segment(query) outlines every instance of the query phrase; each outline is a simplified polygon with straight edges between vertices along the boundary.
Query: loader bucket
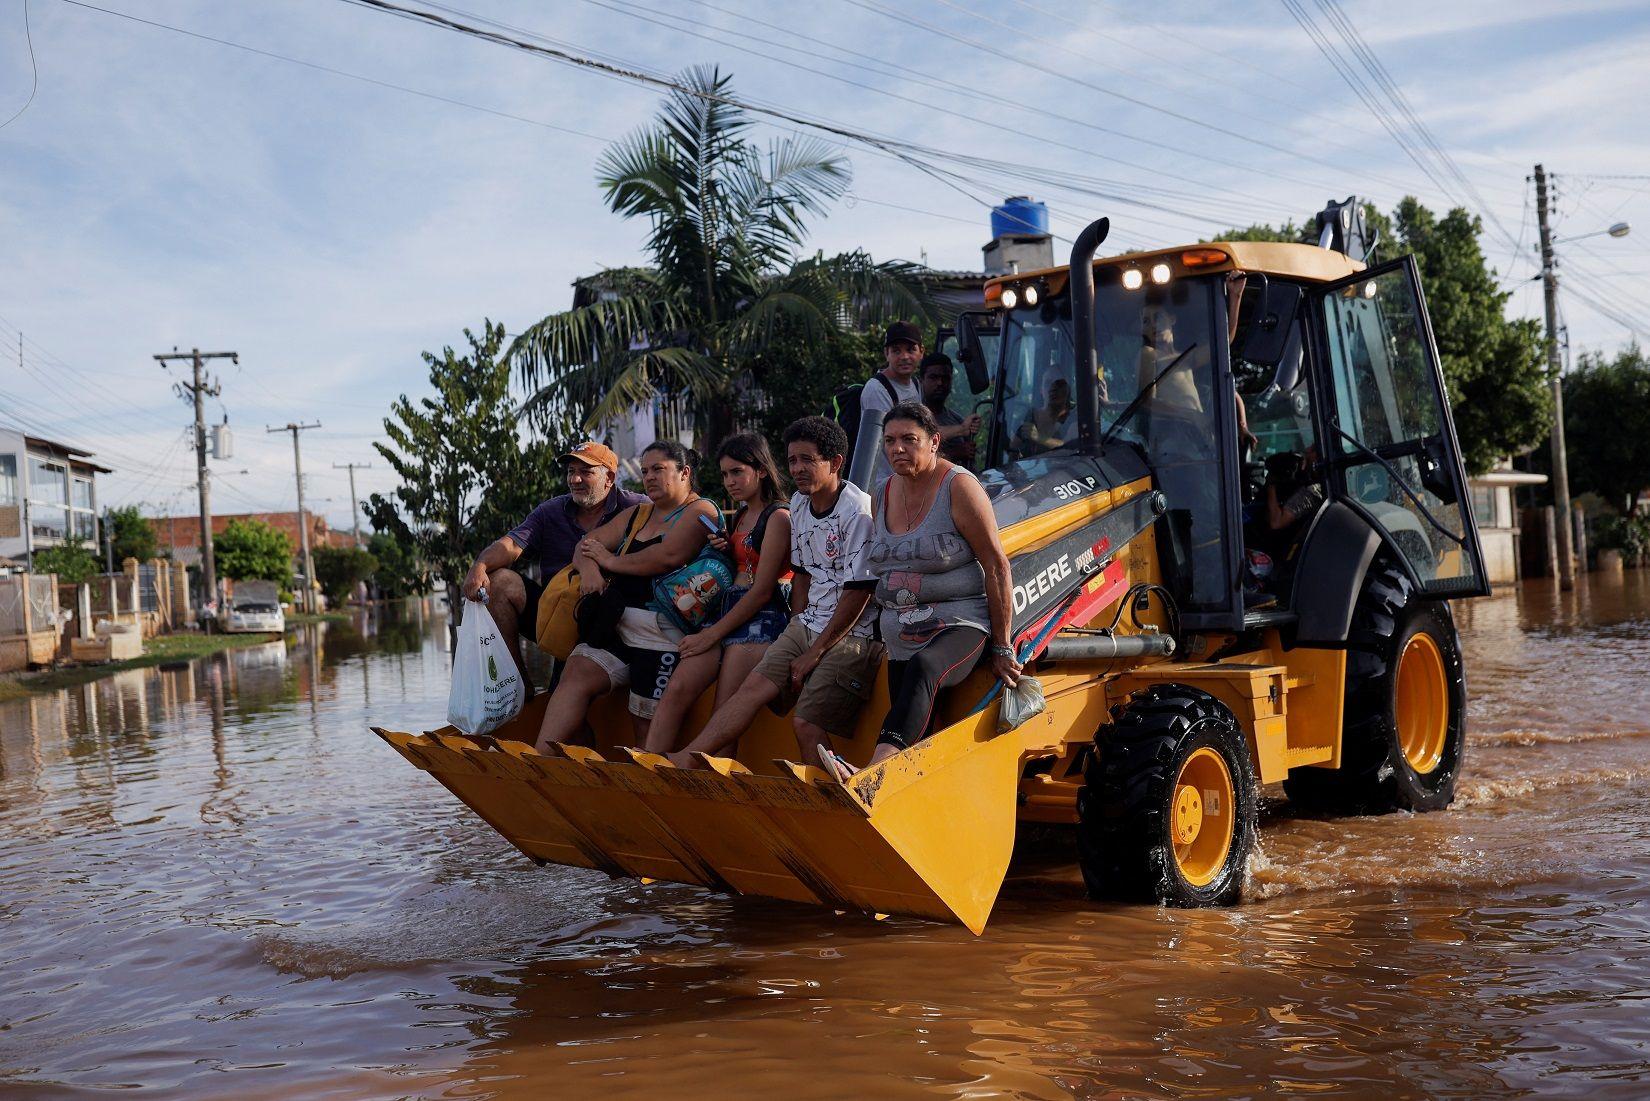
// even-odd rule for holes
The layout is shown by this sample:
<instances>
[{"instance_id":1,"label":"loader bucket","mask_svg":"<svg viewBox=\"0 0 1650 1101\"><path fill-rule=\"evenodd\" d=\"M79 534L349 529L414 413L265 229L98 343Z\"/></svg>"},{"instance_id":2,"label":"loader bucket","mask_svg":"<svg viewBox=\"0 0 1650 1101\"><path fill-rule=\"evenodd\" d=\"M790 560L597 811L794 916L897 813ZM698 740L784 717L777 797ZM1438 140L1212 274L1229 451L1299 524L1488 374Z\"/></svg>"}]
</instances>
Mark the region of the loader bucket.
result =
<instances>
[{"instance_id":1,"label":"loader bucket","mask_svg":"<svg viewBox=\"0 0 1650 1101\"><path fill-rule=\"evenodd\" d=\"M522 742L468 738L449 728L420 736L374 728L402 757L430 774L529 857L535 860L847 909L958 922L981 933L1007 870L1014 839L1021 742L1012 735L995 735L995 707L956 723L891 760L840 785L818 769L783 762L778 775L758 775L730 758L703 758L707 769L681 769L651 754L566 747L542 755Z\"/></svg>"}]
</instances>

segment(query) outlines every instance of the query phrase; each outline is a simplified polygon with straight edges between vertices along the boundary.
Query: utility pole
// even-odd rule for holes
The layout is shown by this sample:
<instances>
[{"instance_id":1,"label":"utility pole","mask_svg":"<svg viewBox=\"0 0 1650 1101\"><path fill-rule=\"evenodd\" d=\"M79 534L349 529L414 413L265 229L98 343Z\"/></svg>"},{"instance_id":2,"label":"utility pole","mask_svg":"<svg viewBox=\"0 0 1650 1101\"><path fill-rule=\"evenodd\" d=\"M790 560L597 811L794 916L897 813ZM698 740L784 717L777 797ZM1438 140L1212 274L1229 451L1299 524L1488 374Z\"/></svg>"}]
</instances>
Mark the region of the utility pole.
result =
<instances>
[{"instance_id":1,"label":"utility pole","mask_svg":"<svg viewBox=\"0 0 1650 1101\"><path fill-rule=\"evenodd\" d=\"M1541 163L1534 167L1543 283L1546 327L1546 344L1554 417L1551 437L1553 486L1558 544L1558 572L1561 589L1573 588L1575 573L1572 538L1573 525L1565 443L1561 362L1558 337L1556 262L1549 222L1550 199L1547 175Z\"/></svg>"},{"instance_id":2,"label":"utility pole","mask_svg":"<svg viewBox=\"0 0 1650 1101\"><path fill-rule=\"evenodd\" d=\"M238 352L219 352L201 353L198 348L182 354L175 347L173 353L153 356L164 368L171 360L188 360L192 362L192 383L175 383L174 388L181 398L186 392L193 398L194 426L201 536L200 541L204 604L215 604L218 598L211 516L209 472L206 461L206 438L203 397L221 395L221 382L204 377L203 365L207 360L227 358L238 365Z\"/></svg>"},{"instance_id":3,"label":"utility pole","mask_svg":"<svg viewBox=\"0 0 1650 1101\"><path fill-rule=\"evenodd\" d=\"M371 463L363 463L359 464L351 462L344 464L332 464L334 469L348 469L352 504L353 530L354 543L358 548L362 546L359 521L358 501L355 484L355 469L371 469Z\"/></svg>"},{"instance_id":4,"label":"utility pole","mask_svg":"<svg viewBox=\"0 0 1650 1101\"><path fill-rule=\"evenodd\" d=\"M322 427L320 423L302 424L290 422L283 426L266 428L267 433L291 432L293 441L299 528L304 577L305 581L303 607L312 614L316 611L314 604L314 578L308 525L303 500L303 481L299 437L301 431Z\"/></svg>"}]
</instances>

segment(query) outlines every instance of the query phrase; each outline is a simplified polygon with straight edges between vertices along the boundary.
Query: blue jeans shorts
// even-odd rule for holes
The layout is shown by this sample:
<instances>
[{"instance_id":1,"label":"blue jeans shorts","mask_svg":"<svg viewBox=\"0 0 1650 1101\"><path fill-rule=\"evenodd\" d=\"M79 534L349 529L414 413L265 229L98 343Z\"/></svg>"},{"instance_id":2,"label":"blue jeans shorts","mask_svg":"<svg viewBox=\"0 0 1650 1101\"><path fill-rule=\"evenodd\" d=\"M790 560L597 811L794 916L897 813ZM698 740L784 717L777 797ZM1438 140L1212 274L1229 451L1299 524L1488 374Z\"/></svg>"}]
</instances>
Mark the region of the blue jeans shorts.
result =
<instances>
[{"instance_id":1,"label":"blue jeans shorts","mask_svg":"<svg viewBox=\"0 0 1650 1101\"><path fill-rule=\"evenodd\" d=\"M754 644L767 645L775 641L784 630L790 619L789 614L780 603L780 590L776 588L774 600L726 637L722 642L723 646ZM748 591L748 587L734 586L725 591L722 614L726 615Z\"/></svg>"}]
</instances>

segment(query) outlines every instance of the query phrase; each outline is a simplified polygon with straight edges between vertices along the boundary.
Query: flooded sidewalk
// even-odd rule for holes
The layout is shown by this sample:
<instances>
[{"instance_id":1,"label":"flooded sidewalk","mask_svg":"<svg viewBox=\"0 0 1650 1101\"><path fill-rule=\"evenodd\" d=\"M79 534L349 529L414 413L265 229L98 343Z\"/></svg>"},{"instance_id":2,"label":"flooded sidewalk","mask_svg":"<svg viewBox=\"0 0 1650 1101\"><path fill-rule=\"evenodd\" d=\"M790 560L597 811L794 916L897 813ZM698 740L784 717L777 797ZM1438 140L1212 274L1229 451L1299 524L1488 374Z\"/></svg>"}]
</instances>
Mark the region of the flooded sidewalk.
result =
<instances>
[{"instance_id":1,"label":"flooded sidewalk","mask_svg":"<svg viewBox=\"0 0 1650 1101\"><path fill-rule=\"evenodd\" d=\"M1231 910L1185 911L1095 905L1084 899L1069 837L1058 830L1028 832L984 937L950 926L852 915L533 865L366 728L426 729L441 723L448 681L445 621L387 610L300 628L275 642L0 704L0 1097L54 1098L142 1087L169 1098L681 1096L762 1091L798 1098L1309 1095L1335 1097L1644 1096L1650 1065L1650 681L1650 570L1561 593L1538 583L1456 607L1466 652L1471 730L1457 805L1443 814L1340 820L1297 818L1280 798L1268 801L1246 904Z\"/></svg>"}]
</instances>

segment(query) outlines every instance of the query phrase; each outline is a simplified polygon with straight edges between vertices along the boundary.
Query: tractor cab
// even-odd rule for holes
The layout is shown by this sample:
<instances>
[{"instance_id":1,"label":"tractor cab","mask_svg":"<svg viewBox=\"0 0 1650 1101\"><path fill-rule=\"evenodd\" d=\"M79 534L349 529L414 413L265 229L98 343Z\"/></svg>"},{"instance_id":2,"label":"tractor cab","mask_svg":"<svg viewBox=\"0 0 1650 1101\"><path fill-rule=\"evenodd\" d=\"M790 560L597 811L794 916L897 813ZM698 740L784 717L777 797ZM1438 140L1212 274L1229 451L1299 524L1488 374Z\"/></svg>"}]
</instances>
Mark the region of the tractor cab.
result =
<instances>
[{"instance_id":1,"label":"tractor cab","mask_svg":"<svg viewBox=\"0 0 1650 1101\"><path fill-rule=\"evenodd\" d=\"M1333 247L1218 241L1205 246L1125 255L1095 262L1093 269L1092 352L1095 386L1089 447L1101 455L1133 454L1149 469L1168 506L1157 533L1163 574L1188 630L1238 630L1264 622L1289 621L1324 594L1322 575L1302 563L1321 564L1347 548L1354 524L1338 514L1349 510L1429 596L1470 596L1488 591L1447 399L1412 257L1370 269ZM987 284L985 295L997 309L959 322L959 354L969 359L971 329L996 330L997 356L982 369L993 396L985 466L999 469L1084 447L1084 418L1070 268L1012 276ZM1280 529L1270 527L1266 505L1270 491L1311 507ZM1256 577L1254 549L1275 561L1271 576Z\"/></svg>"}]
</instances>

